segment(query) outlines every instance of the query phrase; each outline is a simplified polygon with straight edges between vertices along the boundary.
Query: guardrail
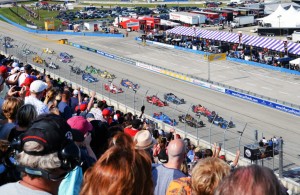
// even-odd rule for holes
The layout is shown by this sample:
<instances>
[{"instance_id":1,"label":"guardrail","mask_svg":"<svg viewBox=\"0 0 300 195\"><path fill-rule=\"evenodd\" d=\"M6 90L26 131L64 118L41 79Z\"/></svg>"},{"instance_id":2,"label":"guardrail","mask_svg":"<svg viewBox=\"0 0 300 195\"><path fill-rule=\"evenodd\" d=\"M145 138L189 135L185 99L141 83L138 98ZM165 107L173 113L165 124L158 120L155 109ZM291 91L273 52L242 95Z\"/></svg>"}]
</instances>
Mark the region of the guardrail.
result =
<instances>
[{"instance_id":1,"label":"guardrail","mask_svg":"<svg viewBox=\"0 0 300 195\"><path fill-rule=\"evenodd\" d=\"M72 42L68 42L69 45L92 52L96 53L103 56L111 59L120 61L124 63L130 64L137 67L142 68L146 70L158 73L174 78L193 84L199 86L219 92L238 98L245 100L271 108L291 114L298 116L300 116L300 106L288 103L289 106L280 103L284 103L278 100L266 97L261 95L259 96L255 96L256 94L246 91L224 85L220 83L214 82L211 83L206 80L200 78L185 74L172 70L153 65L133 59L112 54L99 50L89 47L77 44ZM152 42L153 45L158 43Z\"/></svg>"}]
</instances>

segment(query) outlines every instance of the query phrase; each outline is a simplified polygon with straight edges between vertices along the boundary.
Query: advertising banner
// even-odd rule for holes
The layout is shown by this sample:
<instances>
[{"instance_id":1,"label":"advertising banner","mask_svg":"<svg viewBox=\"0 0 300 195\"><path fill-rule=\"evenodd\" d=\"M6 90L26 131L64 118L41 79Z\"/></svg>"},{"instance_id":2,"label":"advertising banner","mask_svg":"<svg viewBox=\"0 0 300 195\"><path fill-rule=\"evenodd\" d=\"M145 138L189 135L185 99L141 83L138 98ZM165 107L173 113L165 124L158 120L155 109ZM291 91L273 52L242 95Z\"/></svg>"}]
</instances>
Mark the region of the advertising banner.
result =
<instances>
[{"instance_id":1,"label":"advertising banner","mask_svg":"<svg viewBox=\"0 0 300 195\"><path fill-rule=\"evenodd\" d=\"M226 53L222 53L218 54L212 54L207 57L208 61L213 61L222 60L226 60Z\"/></svg>"}]
</instances>

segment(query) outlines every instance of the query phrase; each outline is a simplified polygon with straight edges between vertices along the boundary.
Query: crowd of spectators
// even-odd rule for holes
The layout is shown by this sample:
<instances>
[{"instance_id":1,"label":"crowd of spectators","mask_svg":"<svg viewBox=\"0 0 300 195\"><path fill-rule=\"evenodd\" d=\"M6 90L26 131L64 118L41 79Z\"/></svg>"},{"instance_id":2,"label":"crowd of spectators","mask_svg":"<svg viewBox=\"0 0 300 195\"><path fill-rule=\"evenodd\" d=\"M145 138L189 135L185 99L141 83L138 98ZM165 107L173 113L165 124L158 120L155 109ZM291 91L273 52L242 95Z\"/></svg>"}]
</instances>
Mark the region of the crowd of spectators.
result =
<instances>
[{"instance_id":1,"label":"crowd of spectators","mask_svg":"<svg viewBox=\"0 0 300 195\"><path fill-rule=\"evenodd\" d=\"M221 148L215 144L212 150L195 146L187 138L183 139L173 128L169 133L156 128L153 122L144 118L144 105L140 116L122 112L107 104L105 100L96 99L95 91L85 95L80 88L73 89L65 83L52 79L49 75L34 70L31 65L15 62L11 59L0 55L1 64L0 69L0 106L1 110L0 131L0 194L9 194L13 195L26 194L46 195L50 194L69 195L84 195L107 194L119 195L128 194L154 195L197 194L211 195L215 194L287 194L272 171L266 168L255 165L247 167L238 167L239 150L234 161L226 161L225 155L220 155ZM16 75L12 83L10 75Z\"/></svg>"},{"instance_id":2,"label":"crowd of spectators","mask_svg":"<svg viewBox=\"0 0 300 195\"><path fill-rule=\"evenodd\" d=\"M173 34L165 35L161 36L157 36L151 33L146 36L141 38L143 38L154 41L177 46L189 49L197 50L206 52L215 53L226 53L228 57L242 59L247 61L251 61L269 65L279 67L300 71L299 64L290 64L289 61L293 60L292 58L287 56L286 54L273 51L269 51L268 49L264 48L258 48L244 45L236 43L220 42L219 41L203 39L199 38L195 38L191 36L185 36Z\"/></svg>"}]
</instances>

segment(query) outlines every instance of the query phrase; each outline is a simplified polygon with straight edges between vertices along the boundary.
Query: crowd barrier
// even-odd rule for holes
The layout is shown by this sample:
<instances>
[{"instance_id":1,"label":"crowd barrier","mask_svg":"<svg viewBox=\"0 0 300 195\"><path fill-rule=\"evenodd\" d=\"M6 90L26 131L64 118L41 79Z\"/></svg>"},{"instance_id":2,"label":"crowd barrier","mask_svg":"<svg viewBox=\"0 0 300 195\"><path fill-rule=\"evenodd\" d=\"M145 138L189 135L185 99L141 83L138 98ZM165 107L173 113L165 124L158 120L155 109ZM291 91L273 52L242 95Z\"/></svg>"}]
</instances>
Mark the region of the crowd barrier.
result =
<instances>
[{"instance_id":1,"label":"crowd barrier","mask_svg":"<svg viewBox=\"0 0 300 195\"><path fill-rule=\"evenodd\" d=\"M296 108L284 105L258 97L233 90L227 87L223 87L217 84L213 84L208 82L203 81L198 78L189 76L179 72L177 72L153 65L142 62L132 59L111 54L105 52L100 50L95 49L85 46L70 42L68 42L69 45L92 52L96 53L103 56L111 59L120 61L124 63L130 64L139 68L142 68L146 70L158 73L177 79L199 86L229 95L238 98L245 100L271 108L291 114L298 116L300 116L300 111L299 106ZM158 44L153 42L152 44Z\"/></svg>"},{"instance_id":2,"label":"crowd barrier","mask_svg":"<svg viewBox=\"0 0 300 195\"><path fill-rule=\"evenodd\" d=\"M94 36L107 37L111 37L122 38L125 36L122 34L101 33L87 32L72 32L54 31L49 31L33 29L25 27L14 22L10 20L2 15L0 15L0 18L13 25L23 30L31 33L44 34L55 34L66 35L83 36Z\"/></svg>"}]
</instances>

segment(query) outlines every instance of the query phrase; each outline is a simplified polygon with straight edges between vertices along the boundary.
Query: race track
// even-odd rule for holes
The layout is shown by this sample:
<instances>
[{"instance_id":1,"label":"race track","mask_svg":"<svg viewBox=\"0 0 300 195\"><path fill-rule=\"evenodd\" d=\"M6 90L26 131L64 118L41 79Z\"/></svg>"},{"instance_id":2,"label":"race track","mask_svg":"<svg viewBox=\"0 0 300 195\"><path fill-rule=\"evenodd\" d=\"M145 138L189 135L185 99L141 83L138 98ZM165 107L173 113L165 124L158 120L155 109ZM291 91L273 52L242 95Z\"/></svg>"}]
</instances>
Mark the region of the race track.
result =
<instances>
[{"instance_id":1,"label":"race track","mask_svg":"<svg viewBox=\"0 0 300 195\"><path fill-rule=\"evenodd\" d=\"M284 150L284 154L286 168L300 165L298 141L300 137L299 127L300 127L299 117L274 110L202 88L160 75L148 72L117 61L113 61L95 54L65 45L57 44L57 40L61 38L68 38L70 41L87 45L112 53L132 58L135 58L146 62L206 78L207 72L207 66L202 57L203 56L158 47L148 46L144 47L133 40L133 37L123 39L117 38L104 38L76 36L70 37L54 35L36 35L22 31L6 23L0 22L0 34L11 37L16 40L13 42L19 47L27 43L26 47L41 53L42 48L48 47L53 49L58 53L61 51L65 51L75 56L74 60L76 65L80 65L83 70L88 65L92 65L113 72L118 78L114 81L117 85L122 78L128 78L134 82L139 84L141 88L136 95L136 103L133 102L134 93L127 91L123 94L116 95L110 94L106 94L132 107L139 109L143 102L146 91L149 95L158 94L162 98L164 93L171 92L186 100L188 104L177 106L173 105L163 108L158 108L146 103L146 110L147 114L160 111L167 113L173 118L188 111L191 104L202 104L211 110L215 110L223 117L228 120L232 119L237 127L229 130L226 134L226 148L234 152L237 148L239 135L238 131L242 131L247 122L247 126L242 139L242 145L253 142L254 132L255 129L259 130L259 139L263 135L268 139L275 135L283 137L285 141ZM212 63L211 79L220 82L240 88L283 100L299 104L300 98L299 77L239 64L232 64L228 62ZM83 82L80 77L70 73L68 65L59 63L61 68L53 72L78 83L82 83L94 90L104 93L102 86L102 80L95 84L90 84ZM212 132L212 142L223 143L223 129L213 125ZM209 124L203 117L202 119L208 126L198 129L198 136L208 141L208 134ZM193 128L186 128L187 132L193 134L197 134L197 130ZM55 58L58 64L57 55L47 55L49 57ZM8 50L15 54L18 48ZM178 128L184 129L185 125L181 123ZM273 90L267 90L263 88L269 88ZM41 56L46 57L46 53Z\"/></svg>"}]
</instances>

